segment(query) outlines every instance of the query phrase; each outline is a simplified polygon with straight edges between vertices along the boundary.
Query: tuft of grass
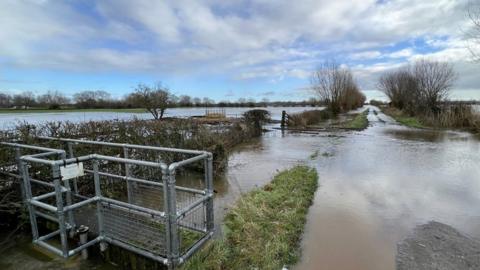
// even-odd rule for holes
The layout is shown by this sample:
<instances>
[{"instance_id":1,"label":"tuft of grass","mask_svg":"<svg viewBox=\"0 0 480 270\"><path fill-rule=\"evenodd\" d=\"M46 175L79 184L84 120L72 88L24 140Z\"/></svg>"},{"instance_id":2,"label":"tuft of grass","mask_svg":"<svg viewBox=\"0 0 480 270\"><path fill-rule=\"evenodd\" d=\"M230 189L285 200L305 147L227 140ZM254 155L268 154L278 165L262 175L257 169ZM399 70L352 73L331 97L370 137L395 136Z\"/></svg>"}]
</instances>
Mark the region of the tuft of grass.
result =
<instances>
[{"instance_id":1,"label":"tuft of grass","mask_svg":"<svg viewBox=\"0 0 480 270\"><path fill-rule=\"evenodd\" d=\"M298 246L303 232L307 211L312 202L317 185L317 173L315 169L301 165L288 170L281 172L268 184L261 189L257 189L246 194L238 201L236 205L227 215L225 219L226 234L223 240L215 240L195 255L182 268L184 269L281 269L286 265L292 265L296 263L300 254Z\"/></svg>"},{"instance_id":2,"label":"tuft of grass","mask_svg":"<svg viewBox=\"0 0 480 270\"><path fill-rule=\"evenodd\" d=\"M319 150L317 150L310 155L310 159L313 160L317 158L319 154Z\"/></svg>"},{"instance_id":3,"label":"tuft of grass","mask_svg":"<svg viewBox=\"0 0 480 270\"><path fill-rule=\"evenodd\" d=\"M425 127L421 122L419 118L411 116L406 115L405 113L400 110L394 108L383 106L379 108L381 108L382 112L388 115L394 119L399 123L408 127L417 128L425 128Z\"/></svg>"},{"instance_id":4,"label":"tuft of grass","mask_svg":"<svg viewBox=\"0 0 480 270\"><path fill-rule=\"evenodd\" d=\"M415 117L403 116L398 116L393 118L401 124L409 127L418 128L424 128L425 126L421 123L419 119Z\"/></svg>"},{"instance_id":5,"label":"tuft of grass","mask_svg":"<svg viewBox=\"0 0 480 270\"><path fill-rule=\"evenodd\" d=\"M369 112L369 108L361 113L357 114L353 119L343 124L343 128L348 129L358 130L362 130L368 127L368 121L367 116Z\"/></svg>"}]
</instances>

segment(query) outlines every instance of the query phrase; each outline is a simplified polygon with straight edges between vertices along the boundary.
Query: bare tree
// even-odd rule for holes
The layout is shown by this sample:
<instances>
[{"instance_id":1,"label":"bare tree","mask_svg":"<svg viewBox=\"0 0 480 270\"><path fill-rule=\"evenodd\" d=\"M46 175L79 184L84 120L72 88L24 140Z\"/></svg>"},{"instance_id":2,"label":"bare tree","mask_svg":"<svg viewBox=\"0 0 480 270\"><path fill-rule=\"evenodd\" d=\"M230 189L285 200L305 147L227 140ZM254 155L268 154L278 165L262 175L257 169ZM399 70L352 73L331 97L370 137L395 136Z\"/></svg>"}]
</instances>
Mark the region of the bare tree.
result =
<instances>
[{"instance_id":1,"label":"bare tree","mask_svg":"<svg viewBox=\"0 0 480 270\"><path fill-rule=\"evenodd\" d=\"M15 106L26 109L30 107L35 104L35 95L34 93L29 91L25 91L25 92L13 96L13 102Z\"/></svg>"},{"instance_id":2,"label":"bare tree","mask_svg":"<svg viewBox=\"0 0 480 270\"><path fill-rule=\"evenodd\" d=\"M145 108L153 115L154 119L162 119L167 108L172 105L172 96L167 88L164 87L159 83L153 86L149 86L142 84L140 84L135 88L135 92L131 94L131 98L137 106Z\"/></svg>"},{"instance_id":3,"label":"bare tree","mask_svg":"<svg viewBox=\"0 0 480 270\"><path fill-rule=\"evenodd\" d=\"M184 107L188 107L192 106L192 98L190 96L186 95L183 95L179 97L179 105Z\"/></svg>"},{"instance_id":4,"label":"bare tree","mask_svg":"<svg viewBox=\"0 0 480 270\"><path fill-rule=\"evenodd\" d=\"M418 88L419 90L420 100L426 107L428 109L432 111L438 111L440 103L448 98L451 89L457 77L452 64L445 62L431 61L423 59L416 62L413 69L414 76L417 81Z\"/></svg>"},{"instance_id":5,"label":"bare tree","mask_svg":"<svg viewBox=\"0 0 480 270\"><path fill-rule=\"evenodd\" d=\"M379 89L385 93L390 100L393 106L399 109L404 110L411 114L433 112L438 112L440 109L440 104L447 99L450 91L457 77L452 64L443 62L431 61L423 59L416 62L411 66L407 66L387 73L382 76L379 81Z\"/></svg>"},{"instance_id":6,"label":"bare tree","mask_svg":"<svg viewBox=\"0 0 480 270\"><path fill-rule=\"evenodd\" d=\"M469 39L468 47L475 61L480 61L480 4L472 2L471 3L467 12L467 16L472 24L472 26L467 33L468 41Z\"/></svg>"},{"instance_id":7,"label":"bare tree","mask_svg":"<svg viewBox=\"0 0 480 270\"><path fill-rule=\"evenodd\" d=\"M82 108L92 108L105 107L111 100L111 95L107 92L102 90L99 90L95 91L84 91L74 94L74 101L77 107Z\"/></svg>"},{"instance_id":8,"label":"bare tree","mask_svg":"<svg viewBox=\"0 0 480 270\"><path fill-rule=\"evenodd\" d=\"M9 95L4 93L0 93L0 108L7 108L11 106L12 104L12 96Z\"/></svg>"},{"instance_id":9,"label":"bare tree","mask_svg":"<svg viewBox=\"0 0 480 270\"><path fill-rule=\"evenodd\" d=\"M336 114L344 110L352 109L347 104L354 104L363 103L365 99L364 95L361 94L353 78L353 75L349 69L340 67L335 61L327 61L318 67L311 77L311 85L313 90L321 101L325 103L332 113ZM352 97L354 95L362 101L349 102L345 102L346 97ZM346 105L350 108L344 106Z\"/></svg>"},{"instance_id":10,"label":"bare tree","mask_svg":"<svg viewBox=\"0 0 480 270\"><path fill-rule=\"evenodd\" d=\"M200 98L196 97L194 97L193 100L192 99L194 105L198 107L201 106L202 102Z\"/></svg>"},{"instance_id":11,"label":"bare tree","mask_svg":"<svg viewBox=\"0 0 480 270\"><path fill-rule=\"evenodd\" d=\"M56 91L49 91L45 94L42 95L37 98L37 102L42 105L46 106L50 109L58 109L63 105L69 103L69 99L63 94L58 91L54 90Z\"/></svg>"},{"instance_id":12,"label":"bare tree","mask_svg":"<svg viewBox=\"0 0 480 270\"><path fill-rule=\"evenodd\" d=\"M418 104L419 98L418 84L414 74L412 74L410 66L386 73L380 77L378 86L379 90L385 93L385 94L390 100L393 106L399 109L405 110L413 115L415 108Z\"/></svg>"}]
</instances>

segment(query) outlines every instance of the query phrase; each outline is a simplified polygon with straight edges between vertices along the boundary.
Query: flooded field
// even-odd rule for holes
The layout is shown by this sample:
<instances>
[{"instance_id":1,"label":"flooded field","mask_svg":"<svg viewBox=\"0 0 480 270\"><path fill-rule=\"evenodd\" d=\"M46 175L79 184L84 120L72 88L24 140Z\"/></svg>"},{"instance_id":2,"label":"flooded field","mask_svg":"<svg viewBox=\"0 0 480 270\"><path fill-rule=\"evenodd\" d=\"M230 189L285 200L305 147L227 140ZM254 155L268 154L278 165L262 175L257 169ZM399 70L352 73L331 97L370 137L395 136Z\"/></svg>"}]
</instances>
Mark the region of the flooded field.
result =
<instances>
[{"instance_id":1,"label":"flooded field","mask_svg":"<svg viewBox=\"0 0 480 270\"><path fill-rule=\"evenodd\" d=\"M76 123L90 121L117 120L130 120L135 117L139 119L153 119L152 115L148 113L116 112L59 112L37 113L23 113L0 113L0 129L9 129L19 122L27 122L33 124L42 123L50 121L68 121ZM253 109L266 109L271 113L272 119L280 120L283 109L289 113L294 113L312 109L312 107L270 107L264 108L236 107L234 108L225 108L228 117L241 117L244 112ZM165 117L182 117L201 116L205 115L205 108L175 108L169 109L165 112ZM212 109L221 109L219 108L209 108Z\"/></svg>"},{"instance_id":2,"label":"flooded field","mask_svg":"<svg viewBox=\"0 0 480 270\"><path fill-rule=\"evenodd\" d=\"M310 209L302 242L302 257L295 269L389 270L395 268L396 243L410 233L415 226L433 220L448 224L471 236L480 237L480 141L469 133L449 131L419 130L399 126L390 118L371 106L368 117L370 122L369 128L363 131L347 131L296 133L272 130L256 141L239 147L231 154L226 175L215 179L215 220L220 231L223 216L240 195L265 184L280 170L302 163L316 167L319 175L319 187L313 205ZM6 269L16 269L21 261L33 266L29 269L47 269L46 264L31 256L21 247L9 251L10 256L1 256L0 263ZM201 183L200 177L191 177L178 180L180 184L197 185Z\"/></svg>"}]
</instances>

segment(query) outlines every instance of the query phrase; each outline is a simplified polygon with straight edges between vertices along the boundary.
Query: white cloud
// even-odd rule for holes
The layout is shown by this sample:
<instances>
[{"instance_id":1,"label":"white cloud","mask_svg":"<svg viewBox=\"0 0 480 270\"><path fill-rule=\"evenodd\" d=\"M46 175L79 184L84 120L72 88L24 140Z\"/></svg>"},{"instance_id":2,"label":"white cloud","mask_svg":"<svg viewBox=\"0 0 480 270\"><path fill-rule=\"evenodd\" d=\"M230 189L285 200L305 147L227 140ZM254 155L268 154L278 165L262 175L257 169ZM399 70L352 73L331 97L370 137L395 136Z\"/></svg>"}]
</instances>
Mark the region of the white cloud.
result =
<instances>
[{"instance_id":1,"label":"white cloud","mask_svg":"<svg viewBox=\"0 0 480 270\"><path fill-rule=\"evenodd\" d=\"M358 60L373 59L378 58L382 56L382 53L378 51L364 51L362 52L354 53L350 55L350 58L354 60Z\"/></svg>"},{"instance_id":2,"label":"white cloud","mask_svg":"<svg viewBox=\"0 0 480 270\"><path fill-rule=\"evenodd\" d=\"M411 48L408 48L400 50L389 54L388 57L393 58L406 58L412 56L414 52L413 51Z\"/></svg>"},{"instance_id":3,"label":"white cloud","mask_svg":"<svg viewBox=\"0 0 480 270\"><path fill-rule=\"evenodd\" d=\"M290 78L306 79L313 68L326 58L339 58L345 62L370 60L375 64L358 65L353 68L362 84L371 89L377 75L406 61L412 61L420 57L452 61L467 74L466 69L477 71L476 66L464 64L470 55L466 49L462 29L469 26L464 14L469 0L426 0L422 1L406 0L391 0L380 3L376 0L355 1L351 0L299 0L294 2L286 0L270 1L197 1L189 0L167 1L139 0L106 0L85 4L89 12L74 6L72 2L48 1L19 1L8 0L0 2L0 64L7 67L85 71L112 71L192 74L197 73L213 74L220 73L236 79L264 79L268 81L277 82ZM435 51L419 54L417 39L422 39ZM413 41L409 46L397 48L393 45ZM391 47L399 50L391 52Z\"/></svg>"}]
</instances>

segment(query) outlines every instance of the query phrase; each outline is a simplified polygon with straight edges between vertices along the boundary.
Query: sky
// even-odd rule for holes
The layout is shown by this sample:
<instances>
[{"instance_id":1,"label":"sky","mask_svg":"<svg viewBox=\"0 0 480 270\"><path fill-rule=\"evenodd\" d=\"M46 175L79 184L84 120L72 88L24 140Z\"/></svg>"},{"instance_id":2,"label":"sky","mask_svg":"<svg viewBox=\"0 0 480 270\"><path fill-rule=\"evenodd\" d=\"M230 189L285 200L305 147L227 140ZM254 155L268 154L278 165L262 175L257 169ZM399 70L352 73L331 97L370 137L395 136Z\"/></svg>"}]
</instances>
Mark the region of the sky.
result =
<instances>
[{"instance_id":1,"label":"sky","mask_svg":"<svg viewBox=\"0 0 480 270\"><path fill-rule=\"evenodd\" d=\"M422 58L451 62L459 75L451 96L455 99L480 99L480 62L473 62L469 48L474 46L468 34L472 26L466 15L471 0L270 0L191 1L187 0L164 1L152 0L55 1L51 0L0 0L0 92L15 93L26 91L42 94L49 90L58 90L69 96L82 90L102 90L110 92L113 97L121 97L132 91L138 83L154 84L161 81L173 94L212 98L217 101L244 98L279 100L302 100L315 96L309 89L310 73L323 62L332 59L352 70L358 83L368 98L384 98L376 88L378 78L382 73Z\"/></svg>"}]
</instances>

